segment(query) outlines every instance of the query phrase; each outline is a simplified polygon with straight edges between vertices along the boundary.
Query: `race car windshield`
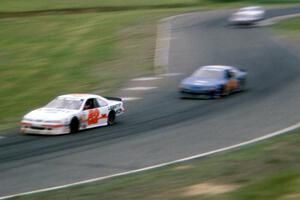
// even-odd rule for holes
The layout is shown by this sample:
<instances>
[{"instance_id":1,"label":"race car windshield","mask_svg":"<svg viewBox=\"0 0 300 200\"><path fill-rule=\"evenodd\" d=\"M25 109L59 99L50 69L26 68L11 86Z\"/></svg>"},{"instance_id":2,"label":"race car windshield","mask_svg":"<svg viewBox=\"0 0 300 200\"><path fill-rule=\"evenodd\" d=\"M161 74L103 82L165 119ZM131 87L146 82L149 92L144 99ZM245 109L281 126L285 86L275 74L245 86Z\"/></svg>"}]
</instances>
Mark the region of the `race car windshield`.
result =
<instances>
[{"instance_id":1,"label":"race car windshield","mask_svg":"<svg viewBox=\"0 0 300 200\"><path fill-rule=\"evenodd\" d=\"M83 102L83 101L75 99L73 99L57 98L53 100L44 107L49 108L64 109L75 110L79 110Z\"/></svg>"},{"instance_id":2,"label":"race car windshield","mask_svg":"<svg viewBox=\"0 0 300 200\"><path fill-rule=\"evenodd\" d=\"M194 77L206 79L219 79L223 78L223 71L219 70L199 70L195 72L192 76Z\"/></svg>"}]
</instances>

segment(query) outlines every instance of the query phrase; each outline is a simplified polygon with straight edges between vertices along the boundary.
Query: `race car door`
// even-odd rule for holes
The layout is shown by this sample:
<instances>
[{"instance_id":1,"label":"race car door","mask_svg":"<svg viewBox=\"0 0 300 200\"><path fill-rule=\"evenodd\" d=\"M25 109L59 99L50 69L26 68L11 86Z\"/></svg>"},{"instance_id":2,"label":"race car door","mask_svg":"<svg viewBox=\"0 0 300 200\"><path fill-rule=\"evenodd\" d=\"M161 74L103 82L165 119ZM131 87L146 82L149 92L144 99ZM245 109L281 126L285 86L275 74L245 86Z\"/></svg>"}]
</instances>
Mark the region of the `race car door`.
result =
<instances>
[{"instance_id":1,"label":"race car door","mask_svg":"<svg viewBox=\"0 0 300 200\"><path fill-rule=\"evenodd\" d=\"M232 91L236 89L238 85L238 80L236 78L236 74L231 70L226 70L225 73L226 79L227 77L227 82L226 87L227 91Z\"/></svg>"},{"instance_id":2,"label":"race car door","mask_svg":"<svg viewBox=\"0 0 300 200\"><path fill-rule=\"evenodd\" d=\"M106 125L107 121L107 112L105 108L106 107L100 107L100 105L96 98L91 98L87 100L84 106L84 110L83 111L85 120L85 124L86 128L90 128L103 125Z\"/></svg>"},{"instance_id":3,"label":"race car door","mask_svg":"<svg viewBox=\"0 0 300 200\"><path fill-rule=\"evenodd\" d=\"M108 103L104 101L101 99L97 98L96 100L100 108L100 124L103 125L107 125L107 121L109 112L109 108Z\"/></svg>"}]
</instances>

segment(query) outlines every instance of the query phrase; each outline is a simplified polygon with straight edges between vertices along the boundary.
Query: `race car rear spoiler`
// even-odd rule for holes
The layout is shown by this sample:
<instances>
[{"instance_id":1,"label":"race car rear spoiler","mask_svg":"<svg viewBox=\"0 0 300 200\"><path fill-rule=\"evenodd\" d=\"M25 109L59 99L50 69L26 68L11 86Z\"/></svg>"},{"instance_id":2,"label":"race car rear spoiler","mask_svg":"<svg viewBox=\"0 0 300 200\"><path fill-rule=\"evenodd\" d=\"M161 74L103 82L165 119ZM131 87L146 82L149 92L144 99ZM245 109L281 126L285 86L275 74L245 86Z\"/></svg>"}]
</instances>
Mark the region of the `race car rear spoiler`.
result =
<instances>
[{"instance_id":1,"label":"race car rear spoiler","mask_svg":"<svg viewBox=\"0 0 300 200\"><path fill-rule=\"evenodd\" d=\"M103 97L109 100L118 101L122 101L122 99L118 97L113 97L105 96Z\"/></svg>"}]
</instances>

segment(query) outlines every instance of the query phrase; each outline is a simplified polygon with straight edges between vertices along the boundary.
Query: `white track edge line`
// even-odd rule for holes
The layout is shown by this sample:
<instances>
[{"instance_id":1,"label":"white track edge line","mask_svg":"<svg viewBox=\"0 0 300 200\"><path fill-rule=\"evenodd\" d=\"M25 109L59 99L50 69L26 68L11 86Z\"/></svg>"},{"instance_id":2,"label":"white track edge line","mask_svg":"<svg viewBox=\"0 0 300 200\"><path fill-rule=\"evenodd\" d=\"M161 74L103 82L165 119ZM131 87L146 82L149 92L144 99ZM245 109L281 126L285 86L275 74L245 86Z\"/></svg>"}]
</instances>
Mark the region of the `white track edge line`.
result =
<instances>
[{"instance_id":1,"label":"white track edge line","mask_svg":"<svg viewBox=\"0 0 300 200\"><path fill-rule=\"evenodd\" d=\"M264 140L276 136L286 133L300 127L300 122L296 124L280 130L268 134L260 137L230 146L211 151L204 153L172 161L163 163L134 170L126 171L128 172L123 172L106 176L90 179L74 183L59 186L42 189L29 192L27 192L6 196L4 196L0 197L0 200L27 195L54 190L61 189L74 186L92 182L99 181L111 178L122 176L153 169L165 166L182 162L192 160L198 158L203 157L221 152L234 149L243 146Z\"/></svg>"}]
</instances>

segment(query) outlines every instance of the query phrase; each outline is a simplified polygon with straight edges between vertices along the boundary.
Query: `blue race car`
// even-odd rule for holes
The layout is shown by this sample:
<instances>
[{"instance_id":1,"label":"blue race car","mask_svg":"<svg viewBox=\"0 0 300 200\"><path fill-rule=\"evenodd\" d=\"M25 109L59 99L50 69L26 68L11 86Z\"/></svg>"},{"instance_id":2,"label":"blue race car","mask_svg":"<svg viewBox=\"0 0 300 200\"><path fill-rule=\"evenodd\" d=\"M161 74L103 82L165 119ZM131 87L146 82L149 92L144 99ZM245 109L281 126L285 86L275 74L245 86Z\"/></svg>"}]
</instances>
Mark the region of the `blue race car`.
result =
<instances>
[{"instance_id":1,"label":"blue race car","mask_svg":"<svg viewBox=\"0 0 300 200\"><path fill-rule=\"evenodd\" d=\"M213 65L209 66L205 66L201 67L197 70L190 76L182 80L180 86L180 90L182 98L205 96L212 98L219 98L224 96L228 96L230 94L234 92L239 92L245 90L246 78L247 74L245 70L241 70L231 66Z\"/></svg>"}]
</instances>

